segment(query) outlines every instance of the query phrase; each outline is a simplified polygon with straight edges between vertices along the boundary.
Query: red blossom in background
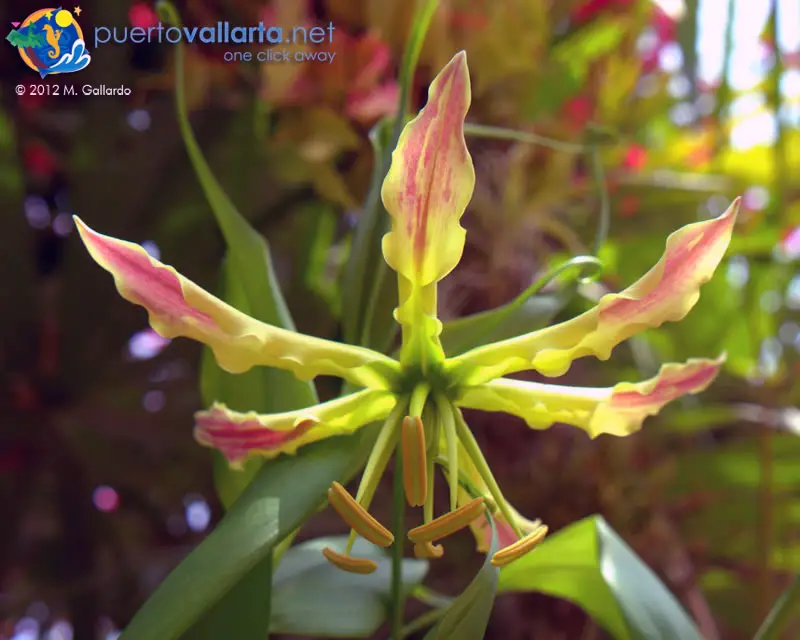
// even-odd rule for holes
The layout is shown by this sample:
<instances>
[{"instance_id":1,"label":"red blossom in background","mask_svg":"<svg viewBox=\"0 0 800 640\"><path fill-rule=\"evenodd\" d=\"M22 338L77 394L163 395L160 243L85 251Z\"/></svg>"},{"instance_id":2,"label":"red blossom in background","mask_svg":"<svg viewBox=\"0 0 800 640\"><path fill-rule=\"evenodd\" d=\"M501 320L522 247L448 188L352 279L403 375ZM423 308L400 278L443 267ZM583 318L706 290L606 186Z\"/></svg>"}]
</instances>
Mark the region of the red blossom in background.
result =
<instances>
[{"instance_id":1,"label":"red blossom in background","mask_svg":"<svg viewBox=\"0 0 800 640\"><path fill-rule=\"evenodd\" d=\"M128 13L129 20L132 26L146 29L148 28L157 26L159 22L158 17L153 7L145 3L137 3L132 5Z\"/></svg>"},{"instance_id":2,"label":"red blossom in background","mask_svg":"<svg viewBox=\"0 0 800 640\"><path fill-rule=\"evenodd\" d=\"M270 95L269 98L285 106L331 104L343 105L346 115L356 121L366 125L372 124L382 116L391 114L396 110L399 97L399 85L395 79L390 46L376 35L369 33L356 37L338 31L330 51L337 53L333 64L306 63L289 89L279 96Z\"/></svg>"},{"instance_id":3,"label":"red blossom in background","mask_svg":"<svg viewBox=\"0 0 800 640\"><path fill-rule=\"evenodd\" d=\"M639 212L641 201L638 196L628 195L622 198L619 205L618 213L620 217L634 217Z\"/></svg>"},{"instance_id":4,"label":"red blossom in background","mask_svg":"<svg viewBox=\"0 0 800 640\"><path fill-rule=\"evenodd\" d=\"M45 144L35 141L25 145L23 149L23 162L26 169L29 173L36 177L45 178L50 176L58 169L58 161L56 157Z\"/></svg>"},{"instance_id":5,"label":"red blossom in background","mask_svg":"<svg viewBox=\"0 0 800 640\"><path fill-rule=\"evenodd\" d=\"M629 147L623 160L623 166L628 169L635 171L641 170L647 164L647 152L646 148L638 144L634 144Z\"/></svg>"},{"instance_id":6,"label":"red blossom in background","mask_svg":"<svg viewBox=\"0 0 800 640\"><path fill-rule=\"evenodd\" d=\"M594 111L594 105L591 99L586 96L577 96L567 101L564 105L564 113L571 129L575 131L583 131L591 119Z\"/></svg>"},{"instance_id":7,"label":"red blossom in background","mask_svg":"<svg viewBox=\"0 0 800 640\"><path fill-rule=\"evenodd\" d=\"M800 225L784 230L781 239L780 246L784 253L791 258L800 257Z\"/></svg>"},{"instance_id":8,"label":"red blossom in background","mask_svg":"<svg viewBox=\"0 0 800 640\"><path fill-rule=\"evenodd\" d=\"M19 105L21 110L26 111L33 111L42 107L46 102L46 96L41 94L35 94L31 92L27 92L19 97Z\"/></svg>"},{"instance_id":9,"label":"red blossom in background","mask_svg":"<svg viewBox=\"0 0 800 640\"><path fill-rule=\"evenodd\" d=\"M654 46L642 54L642 68L644 73L650 73L656 70L658 66L659 56L661 51L665 45L676 40L677 34L677 21L665 13L657 7L654 7L651 25L655 35L655 41Z\"/></svg>"}]
</instances>

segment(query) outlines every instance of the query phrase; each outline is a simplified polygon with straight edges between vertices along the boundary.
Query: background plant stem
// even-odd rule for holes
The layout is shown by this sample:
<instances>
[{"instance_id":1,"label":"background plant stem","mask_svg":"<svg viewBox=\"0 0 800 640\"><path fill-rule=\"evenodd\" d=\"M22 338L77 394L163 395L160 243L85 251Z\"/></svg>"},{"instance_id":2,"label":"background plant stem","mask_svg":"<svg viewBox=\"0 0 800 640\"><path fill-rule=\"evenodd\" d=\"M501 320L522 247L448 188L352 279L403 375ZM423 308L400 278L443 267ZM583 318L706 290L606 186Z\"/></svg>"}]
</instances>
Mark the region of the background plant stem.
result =
<instances>
[{"instance_id":1,"label":"background plant stem","mask_svg":"<svg viewBox=\"0 0 800 640\"><path fill-rule=\"evenodd\" d=\"M395 455L395 469L393 499L393 530L395 541L392 550L392 578L391 591L392 613L392 630L391 637L395 640L401 640L404 617L404 605L405 597L402 580L402 564L403 560L405 529L404 518L405 512L403 479L402 474L402 457L399 447Z\"/></svg>"}]
</instances>

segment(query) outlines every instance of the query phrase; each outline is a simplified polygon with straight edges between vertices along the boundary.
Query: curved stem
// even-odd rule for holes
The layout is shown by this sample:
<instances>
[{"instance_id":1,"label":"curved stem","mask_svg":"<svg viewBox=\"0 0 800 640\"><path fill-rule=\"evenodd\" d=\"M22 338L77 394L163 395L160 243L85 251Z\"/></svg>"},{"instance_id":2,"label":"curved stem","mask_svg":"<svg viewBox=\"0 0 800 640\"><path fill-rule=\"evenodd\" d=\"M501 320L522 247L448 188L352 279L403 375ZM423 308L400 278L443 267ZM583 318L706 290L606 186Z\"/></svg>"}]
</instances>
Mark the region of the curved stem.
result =
<instances>
[{"instance_id":1,"label":"curved stem","mask_svg":"<svg viewBox=\"0 0 800 640\"><path fill-rule=\"evenodd\" d=\"M465 135L469 136L512 141L543 146L556 150L571 153L582 153L586 151L586 146L582 144L557 140L529 132L507 129L506 128L472 123L465 123L464 128Z\"/></svg>"},{"instance_id":2,"label":"curved stem","mask_svg":"<svg viewBox=\"0 0 800 640\"><path fill-rule=\"evenodd\" d=\"M404 638L420 630L433 625L435 623L447 613L448 609L445 608L431 610L421 615L412 621L401 630L400 638Z\"/></svg>"},{"instance_id":3,"label":"curved stem","mask_svg":"<svg viewBox=\"0 0 800 640\"><path fill-rule=\"evenodd\" d=\"M605 173L599 149L593 145L590 152L591 158L593 185L599 196L600 206L597 228L593 245L593 253L596 257L606 240L609 232L610 222L610 202L608 188L606 182Z\"/></svg>"},{"instance_id":4,"label":"curved stem","mask_svg":"<svg viewBox=\"0 0 800 640\"><path fill-rule=\"evenodd\" d=\"M391 588L392 632L391 637L395 640L403 639L402 631L404 619L404 611L405 597L402 580L402 569L405 532L404 517L405 513L404 490L402 467L403 462L400 448L396 448L395 460L393 502L393 532L395 539L392 549L392 579Z\"/></svg>"}]
</instances>

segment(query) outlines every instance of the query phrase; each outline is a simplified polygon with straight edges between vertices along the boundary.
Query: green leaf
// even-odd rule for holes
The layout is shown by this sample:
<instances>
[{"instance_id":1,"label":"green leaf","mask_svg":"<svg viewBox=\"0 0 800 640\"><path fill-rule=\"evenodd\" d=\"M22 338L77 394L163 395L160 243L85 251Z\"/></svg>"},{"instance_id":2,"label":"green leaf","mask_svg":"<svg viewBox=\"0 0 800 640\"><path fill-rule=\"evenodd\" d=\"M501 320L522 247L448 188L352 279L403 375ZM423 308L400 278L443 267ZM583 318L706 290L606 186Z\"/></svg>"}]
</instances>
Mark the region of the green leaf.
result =
<instances>
[{"instance_id":1,"label":"green leaf","mask_svg":"<svg viewBox=\"0 0 800 640\"><path fill-rule=\"evenodd\" d=\"M627 32L627 25L619 20L609 19L595 21L571 33L554 47L553 52L556 60L584 69L590 63L601 57L614 51L621 43Z\"/></svg>"},{"instance_id":2,"label":"green leaf","mask_svg":"<svg viewBox=\"0 0 800 640\"><path fill-rule=\"evenodd\" d=\"M374 164L370 188L352 239L348 261L345 267L342 291L342 319L344 340L349 343L372 347L369 331L366 327L372 293L377 289L373 286L376 278L383 278L390 286L393 279L380 269L385 266L381 246L381 239L387 230L387 216L380 197L381 186L388 170L392 139L392 119L382 119L371 130L369 137L373 152Z\"/></svg>"},{"instance_id":3,"label":"green leaf","mask_svg":"<svg viewBox=\"0 0 800 640\"><path fill-rule=\"evenodd\" d=\"M273 615L271 601L274 597L271 591L273 560L272 554L267 554L259 563L237 582L225 596L214 605L182 636L182 640L218 640L219 638L256 639L262 640L267 637L267 632Z\"/></svg>"},{"instance_id":4,"label":"green leaf","mask_svg":"<svg viewBox=\"0 0 800 640\"><path fill-rule=\"evenodd\" d=\"M335 479L345 484L363 464L376 435L375 429L367 428L363 434L336 438L305 447L296 457L284 456L265 465L232 506L215 530L196 547L176 569L172 571L135 615L121 636L121 640L172 640L179 637L205 613L217 604L232 589L260 563L270 556L277 544L292 532L324 503L327 490Z\"/></svg>"},{"instance_id":5,"label":"green leaf","mask_svg":"<svg viewBox=\"0 0 800 640\"><path fill-rule=\"evenodd\" d=\"M486 631L497 591L500 570L491 563L491 557L498 551L496 529L493 519L488 516L492 530L492 541L483 566L471 583L451 605L439 623L425 636L425 640L482 640Z\"/></svg>"},{"instance_id":6,"label":"green leaf","mask_svg":"<svg viewBox=\"0 0 800 640\"><path fill-rule=\"evenodd\" d=\"M383 351L389 350L398 327L393 319L393 310L397 302L397 281L382 256L381 240L387 231L388 219L380 197L381 188L390 164L391 153L396 146L406 120L410 93L419 57L430 23L438 5L438 0L419 0L412 22L401 65L399 80L400 93L397 113L394 119L385 119L377 124L370 134L375 160L371 186L352 241L349 259L344 272L343 299L343 325L345 341Z\"/></svg>"},{"instance_id":7,"label":"green leaf","mask_svg":"<svg viewBox=\"0 0 800 640\"><path fill-rule=\"evenodd\" d=\"M238 211L215 177L203 155L189 122L184 83L184 53L182 45L176 45L175 50L176 109L179 126L189 157L229 249L232 273L241 285L252 315L262 321L293 330L294 325L282 295L273 270L269 248L265 240ZM157 6L160 14L168 21L178 26L181 22L179 14L172 4L161 0ZM306 402L311 396L310 390L303 390L301 399Z\"/></svg>"},{"instance_id":8,"label":"green leaf","mask_svg":"<svg viewBox=\"0 0 800 640\"><path fill-rule=\"evenodd\" d=\"M759 629L754 640L780 640L781 634L793 617L797 615L800 610L800 577L796 577L792 584L790 585L777 601Z\"/></svg>"},{"instance_id":9,"label":"green leaf","mask_svg":"<svg viewBox=\"0 0 800 640\"><path fill-rule=\"evenodd\" d=\"M572 65L556 60L554 60L543 68L537 82L532 84L527 93L525 100L525 112L529 119L533 119L556 113L569 99L579 94L584 85L585 75Z\"/></svg>"},{"instance_id":10,"label":"green leaf","mask_svg":"<svg viewBox=\"0 0 800 640\"><path fill-rule=\"evenodd\" d=\"M500 571L499 592L536 591L569 600L582 608L617 640L702 640L695 625L668 589L652 571L610 527L601 516L592 516L573 524L550 537L533 552L505 567Z\"/></svg>"},{"instance_id":11,"label":"green leaf","mask_svg":"<svg viewBox=\"0 0 800 640\"><path fill-rule=\"evenodd\" d=\"M295 326L275 275L268 244L239 212L216 179L202 153L189 123L184 84L184 54L182 45L175 47L176 64L176 108L181 134L191 162L228 247L228 257L223 268L224 278L223 299L241 311L269 324L292 330ZM275 369L257 367L243 374L234 376L220 369L206 347L201 370L201 390L206 406L215 401L224 401L232 410L245 411L252 410L264 413L286 411L316 404L318 400L313 383L299 381L291 373ZM227 508L261 465L260 461L249 461L244 472L230 471L219 454L215 454L214 474L221 500ZM158 9L170 22L180 25L180 15L169 2L159 2Z\"/></svg>"},{"instance_id":12,"label":"green leaf","mask_svg":"<svg viewBox=\"0 0 800 640\"><path fill-rule=\"evenodd\" d=\"M322 554L322 548L329 547L344 553L348 536L338 536L311 540L292 547L285 555L274 575L272 632L293 635L331 637L368 637L375 633L386 618L391 578L391 561L385 552L361 539L357 539L353 549L353 556L372 559L377 563L378 569L370 575L356 575L345 572L331 565ZM403 583L407 590L419 585L424 579L428 570L428 561L413 559L403 559Z\"/></svg>"}]
</instances>

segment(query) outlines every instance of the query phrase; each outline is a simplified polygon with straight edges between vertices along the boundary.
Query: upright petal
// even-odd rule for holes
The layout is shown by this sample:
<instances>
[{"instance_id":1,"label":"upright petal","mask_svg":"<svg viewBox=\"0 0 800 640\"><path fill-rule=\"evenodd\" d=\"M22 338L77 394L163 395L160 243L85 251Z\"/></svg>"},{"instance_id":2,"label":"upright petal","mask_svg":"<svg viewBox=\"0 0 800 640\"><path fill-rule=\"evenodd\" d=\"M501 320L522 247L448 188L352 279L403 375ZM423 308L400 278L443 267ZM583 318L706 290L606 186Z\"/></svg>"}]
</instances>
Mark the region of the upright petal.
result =
<instances>
[{"instance_id":1,"label":"upright petal","mask_svg":"<svg viewBox=\"0 0 800 640\"><path fill-rule=\"evenodd\" d=\"M260 322L226 304L181 275L174 269L149 256L141 246L97 233L76 217L75 221L85 245L97 263L112 274L118 290L124 299L147 308L151 327L164 338L187 337L209 345L222 368L232 373L241 373L258 364L290 370L301 379L310 379L318 375L338 376L359 385L380 388L386 387L399 368L395 361L377 352L300 334Z\"/></svg>"},{"instance_id":2,"label":"upright petal","mask_svg":"<svg viewBox=\"0 0 800 640\"><path fill-rule=\"evenodd\" d=\"M465 384L473 385L517 371L535 369L544 375L553 377L563 375L569 368L573 360L591 354L602 360L608 359L616 345L642 330L659 326L664 322L682 320L698 301L700 287L709 280L724 256L731 238L740 202L738 197L723 215L715 219L691 224L679 229L668 238L665 253L656 265L638 281L620 293L607 295L591 310L568 321L536 332L474 349L449 361L450 370Z\"/></svg>"},{"instance_id":3,"label":"upright petal","mask_svg":"<svg viewBox=\"0 0 800 640\"><path fill-rule=\"evenodd\" d=\"M587 388L542 384L509 379L499 379L466 389L458 401L459 406L490 411L500 411L522 417L531 428L544 429L557 422L569 424L582 428L593 438L603 434L625 436L639 430L645 418L656 414L668 403L684 395L698 393L704 390L713 382L724 360L722 356L716 360L694 359L682 364L665 364L653 379L637 383L623 382L609 388Z\"/></svg>"},{"instance_id":4,"label":"upright petal","mask_svg":"<svg viewBox=\"0 0 800 640\"><path fill-rule=\"evenodd\" d=\"M457 265L463 252L465 233L459 222L471 198L475 182L474 168L464 140L464 121L471 99L469 75L465 52L460 52L451 59L430 85L427 103L415 119L406 125L393 152L391 166L382 187L382 199L391 219L391 231L383 238L383 251L387 262L392 268L417 286L425 286L442 279Z\"/></svg>"},{"instance_id":5,"label":"upright petal","mask_svg":"<svg viewBox=\"0 0 800 640\"><path fill-rule=\"evenodd\" d=\"M376 390L365 390L311 407L295 411L266 415L230 411L224 405L215 404L211 409L195 413L195 437L200 443L220 450L232 465L238 465L250 455L260 455L271 459L282 453L294 454L299 447L330 437L348 434L369 423L386 418L396 403L395 396L391 392Z\"/></svg>"}]
</instances>

